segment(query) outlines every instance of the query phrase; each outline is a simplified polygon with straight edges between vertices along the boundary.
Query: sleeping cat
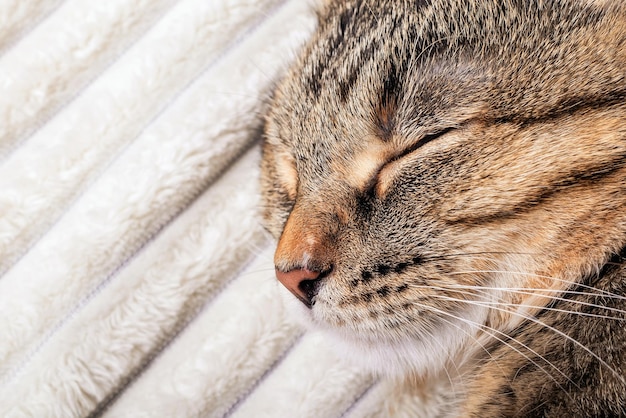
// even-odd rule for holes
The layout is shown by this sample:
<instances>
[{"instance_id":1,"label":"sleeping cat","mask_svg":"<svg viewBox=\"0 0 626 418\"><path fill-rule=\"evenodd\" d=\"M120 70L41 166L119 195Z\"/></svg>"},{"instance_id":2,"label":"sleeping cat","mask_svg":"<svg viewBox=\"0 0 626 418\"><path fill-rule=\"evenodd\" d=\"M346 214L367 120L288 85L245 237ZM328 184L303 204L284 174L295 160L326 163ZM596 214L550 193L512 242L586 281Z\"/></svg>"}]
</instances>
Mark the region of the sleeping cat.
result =
<instances>
[{"instance_id":1,"label":"sleeping cat","mask_svg":"<svg viewBox=\"0 0 626 418\"><path fill-rule=\"evenodd\" d=\"M626 6L623 1L505 0L332 0L324 4L317 33L276 90L266 122L262 167L263 214L265 225L278 240L275 261L277 278L302 302L300 315L341 343L349 353L382 374L402 378L398 390L418 394L438 387L431 415L455 417L546 416L555 417L626 416Z\"/></svg>"}]
</instances>

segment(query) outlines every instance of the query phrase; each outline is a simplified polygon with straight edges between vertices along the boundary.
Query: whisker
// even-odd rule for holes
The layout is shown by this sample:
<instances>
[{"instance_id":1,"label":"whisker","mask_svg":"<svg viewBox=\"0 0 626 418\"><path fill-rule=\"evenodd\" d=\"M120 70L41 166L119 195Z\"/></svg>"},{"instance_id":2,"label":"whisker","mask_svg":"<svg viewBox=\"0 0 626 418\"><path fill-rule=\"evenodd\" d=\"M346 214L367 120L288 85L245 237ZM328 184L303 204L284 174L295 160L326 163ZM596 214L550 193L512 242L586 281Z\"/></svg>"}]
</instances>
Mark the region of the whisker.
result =
<instances>
[{"instance_id":1,"label":"whisker","mask_svg":"<svg viewBox=\"0 0 626 418\"><path fill-rule=\"evenodd\" d=\"M369 4L365 3L367 7L371 13L374 17L378 25L379 23L380 25L380 16L376 14Z\"/></svg>"},{"instance_id":2,"label":"whisker","mask_svg":"<svg viewBox=\"0 0 626 418\"><path fill-rule=\"evenodd\" d=\"M473 335L469 333L469 332L453 322L443 317L439 317L440 320L457 329L466 335L472 340L479 345L482 350L489 356L499 368L503 371L497 360L481 342ZM448 352L448 360L451 362L459 379L463 379L466 374L472 370L467 370L462 373L453 358L452 358ZM443 351L446 351L446 347L434 337L430 330L425 330L425 334L431 336L430 341L436 342ZM447 368L443 367L444 371L451 385L454 394L456 394L455 384L454 381L448 372ZM416 305L436 312L437 309L417 303L415 303ZM408 316L404 316L407 321L412 320ZM453 395L454 400L458 398ZM444 311L439 313L445 313Z\"/></svg>"},{"instance_id":3,"label":"whisker","mask_svg":"<svg viewBox=\"0 0 626 418\"><path fill-rule=\"evenodd\" d=\"M498 290L532 296L542 292L586 296L600 296L592 293L573 291L561 291L553 289L519 288L495 287L470 286L458 285L446 285L445 287L431 286L432 288L436 288L441 290L464 289L472 289L487 295L486 290ZM542 294L540 296L547 297L554 301L560 301L609 311L622 314L626 314L626 310L573 299L569 299L557 296ZM626 320L626 318L622 318L593 314L584 312L566 311L562 311L565 312L579 314L585 316L592 316L609 319L620 320ZM523 306L553 310L558 310L546 306L524 305ZM511 304L509 305L521 306L517 304Z\"/></svg>"},{"instance_id":4,"label":"whisker","mask_svg":"<svg viewBox=\"0 0 626 418\"><path fill-rule=\"evenodd\" d=\"M454 298L443 295L433 295L436 297L453 301L473 304L486 307L521 317L523 319L530 321L548 329L563 337L567 340L580 347L606 367L622 384L626 385L626 380L613 368L600 357L583 344L561 331L530 316L524 315L518 312L510 311L494 306L485 305L480 301L472 301Z\"/></svg>"},{"instance_id":5,"label":"whisker","mask_svg":"<svg viewBox=\"0 0 626 418\"><path fill-rule=\"evenodd\" d=\"M509 302L489 301L483 301L484 304L491 304L495 306L522 307L533 308L590 317L620 321L626 321L626 318L617 317L592 313L571 311L563 309L540 305L518 304ZM469 286L455 285L447 286L411 285L415 287L433 289L447 291L461 289L468 289L475 290L484 295L493 296L484 290L510 290L507 288L483 288L479 286ZM546 296L553 300L567 302L610 311L617 313L626 315L626 310L574 300L550 296ZM515 293L531 295L536 295L532 292L520 292ZM476 296L471 292L458 292L467 295ZM578 294L587 295L589 294L579 292Z\"/></svg>"},{"instance_id":6,"label":"whisker","mask_svg":"<svg viewBox=\"0 0 626 418\"><path fill-rule=\"evenodd\" d=\"M427 256L421 257L425 260L438 259L446 259L446 258L470 256L483 255L487 254L488 255L528 255L533 256L538 255L537 253L521 252L499 251L482 251L478 252L451 253L434 256Z\"/></svg>"},{"instance_id":7,"label":"whisker","mask_svg":"<svg viewBox=\"0 0 626 418\"><path fill-rule=\"evenodd\" d=\"M587 312L583 312L569 311L565 309L555 308L547 306L522 304L506 302L490 301L483 301L482 303L486 306L499 306L514 307L535 308L553 312L558 312L593 318L607 319L617 321L626 321L626 318L615 317L607 315L595 314ZM609 310L618 313L626 315L626 311L620 309L591 304L584 304L591 307ZM433 286L425 286L423 287L445 291L450 289ZM567 299L553 298L556 300L562 300L566 302L578 302ZM473 295L472 293L466 292L460 292L463 293ZM472 301L465 300L466 304ZM483 294L488 295L488 292Z\"/></svg>"},{"instance_id":8,"label":"whisker","mask_svg":"<svg viewBox=\"0 0 626 418\"><path fill-rule=\"evenodd\" d=\"M520 304L494 301L494 302L485 301L483 303L496 305L499 306L520 307L535 308L549 311L558 312L596 318L620 321L626 321L626 318L597 314L586 312L580 312L540 305ZM626 315L626 310L594 304L586 302L557 297L549 296L553 300L577 304L594 308L602 309ZM518 292L529 295L535 295L531 292ZM443 288L439 288L442 290L447 290ZM487 292L481 292L487 295Z\"/></svg>"},{"instance_id":9,"label":"whisker","mask_svg":"<svg viewBox=\"0 0 626 418\"><path fill-rule=\"evenodd\" d=\"M445 315L462 322L479 327L498 341L507 346L525 358L551 378L558 387L569 397L568 393L550 373L534 360L509 343L504 339L500 338L495 334L500 334L505 338L516 342L520 345L545 362L554 369L572 384L578 388L578 385L574 382L563 372L551 362L528 346L520 341L509 335L492 327L472 321L468 319L460 317L433 307L424 305L417 303L416 305L440 314Z\"/></svg>"},{"instance_id":10,"label":"whisker","mask_svg":"<svg viewBox=\"0 0 626 418\"><path fill-rule=\"evenodd\" d=\"M596 288L576 282L549 276L541 275L534 273L513 271L497 270L469 270L467 271L459 271L447 273L451 275L474 274L480 273L482 274L486 273L493 274L514 274L518 275L535 277L545 279L553 280L561 283L565 283L571 285L575 285L587 289L592 290L599 293L591 293L595 295L600 294L604 295L608 297L620 300L626 300L626 296L621 295L606 291L606 290Z\"/></svg>"},{"instance_id":11,"label":"whisker","mask_svg":"<svg viewBox=\"0 0 626 418\"><path fill-rule=\"evenodd\" d=\"M426 330L425 333L431 337L429 341L436 343L442 351L446 352L446 357L452 364L457 373L457 375L461 376L458 366L454 360L446 350L446 348L444 344L436 339L430 330ZM450 384L453 393L453 397L456 398L457 390L454 381L448 372L447 367L443 367L444 372ZM467 333L470 337L472 336L460 327L445 319L442 320L463 332ZM481 346L483 345L479 343Z\"/></svg>"}]
</instances>

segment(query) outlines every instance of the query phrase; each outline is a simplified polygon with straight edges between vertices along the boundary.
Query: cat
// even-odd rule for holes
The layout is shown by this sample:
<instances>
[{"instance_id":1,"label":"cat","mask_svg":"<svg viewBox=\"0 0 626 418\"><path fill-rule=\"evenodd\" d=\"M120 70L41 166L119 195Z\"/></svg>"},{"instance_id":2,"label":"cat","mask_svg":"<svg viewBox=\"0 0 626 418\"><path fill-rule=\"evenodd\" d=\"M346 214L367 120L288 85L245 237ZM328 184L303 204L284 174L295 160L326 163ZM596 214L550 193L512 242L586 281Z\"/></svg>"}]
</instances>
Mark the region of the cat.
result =
<instances>
[{"instance_id":1,"label":"cat","mask_svg":"<svg viewBox=\"0 0 626 418\"><path fill-rule=\"evenodd\" d=\"M329 0L321 7L318 30L275 90L266 116L261 164L262 216L264 225L278 241L274 262L278 279L301 302L299 314L377 372L399 381L398 391L417 394L438 388L430 415L451 417L564 416L589 417L626 416L626 6L623 1L507 0Z\"/></svg>"}]
</instances>

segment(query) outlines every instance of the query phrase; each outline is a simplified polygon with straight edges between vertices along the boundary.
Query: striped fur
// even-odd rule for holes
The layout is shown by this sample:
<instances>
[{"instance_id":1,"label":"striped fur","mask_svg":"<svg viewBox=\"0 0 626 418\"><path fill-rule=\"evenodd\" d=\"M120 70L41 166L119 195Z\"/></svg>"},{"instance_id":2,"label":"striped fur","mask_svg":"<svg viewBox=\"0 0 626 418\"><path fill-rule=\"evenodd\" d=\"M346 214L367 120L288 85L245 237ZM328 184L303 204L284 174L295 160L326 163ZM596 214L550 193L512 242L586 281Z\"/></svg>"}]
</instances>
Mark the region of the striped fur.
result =
<instances>
[{"instance_id":1,"label":"striped fur","mask_svg":"<svg viewBox=\"0 0 626 418\"><path fill-rule=\"evenodd\" d=\"M440 416L626 416L626 259L626 8L621 1L486 1L469 3L458 0L406 1L330 0L320 15L319 31L276 91L266 122L262 175L265 223L279 241L274 262L280 272L302 269L324 273L315 285L312 309L302 306L298 314L336 339L337 344L375 370L403 379L396 393L406 393L432 406L430 414ZM440 387L438 395L428 393L428 387Z\"/></svg>"}]
</instances>

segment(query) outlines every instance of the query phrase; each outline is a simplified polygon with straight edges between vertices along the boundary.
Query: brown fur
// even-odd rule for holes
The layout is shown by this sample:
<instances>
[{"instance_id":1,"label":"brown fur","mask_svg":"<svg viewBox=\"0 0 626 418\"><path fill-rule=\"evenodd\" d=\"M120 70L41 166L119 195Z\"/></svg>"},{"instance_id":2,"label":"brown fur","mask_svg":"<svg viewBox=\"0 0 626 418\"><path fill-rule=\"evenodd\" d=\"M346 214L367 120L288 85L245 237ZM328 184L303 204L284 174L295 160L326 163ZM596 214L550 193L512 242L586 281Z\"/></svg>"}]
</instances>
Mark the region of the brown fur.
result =
<instances>
[{"instance_id":1,"label":"brown fur","mask_svg":"<svg viewBox=\"0 0 626 418\"><path fill-rule=\"evenodd\" d=\"M626 416L626 314L626 14L622 1L499 1L463 2L459 0L340 0L326 2L317 33L277 90L267 119L262 168L265 225L279 241L274 263L282 273L298 268L324 273L316 284L312 308L304 313L312 323L372 356L378 369L428 382L446 374L456 391L436 413L442 416Z\"/></svg>"}]
</instances>

